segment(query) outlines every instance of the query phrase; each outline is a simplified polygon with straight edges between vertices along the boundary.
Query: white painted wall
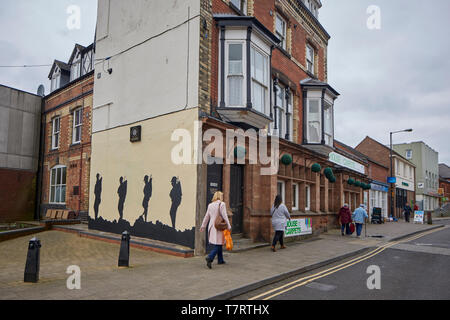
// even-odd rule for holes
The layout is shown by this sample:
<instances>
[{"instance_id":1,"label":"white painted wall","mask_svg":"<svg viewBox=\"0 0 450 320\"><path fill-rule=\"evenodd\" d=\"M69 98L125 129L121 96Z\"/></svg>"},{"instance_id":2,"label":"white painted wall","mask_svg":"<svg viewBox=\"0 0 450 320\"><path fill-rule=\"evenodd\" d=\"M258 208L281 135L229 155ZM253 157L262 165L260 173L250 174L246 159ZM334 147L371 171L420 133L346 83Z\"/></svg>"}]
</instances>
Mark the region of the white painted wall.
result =
<instances>
[{"instance_id":1,"label":"white painted wall","mask_svg":"<svg viewBox=\"0 0 450 320\"><path fill-rule=\"evenodd\" d=\"M98 10L96 60L113 56L109 61L96 61L95 72L93 122L93 133L173 112L198 106L199 52L200 0L134 0L131 6L129 1L117 0L98 0ZM115 55L152 37L154 38L121 54ZM183 23L189 18L194 18L188 23ZM112 75L106 71L112 67Z\"/></svg>"}]
</instances>

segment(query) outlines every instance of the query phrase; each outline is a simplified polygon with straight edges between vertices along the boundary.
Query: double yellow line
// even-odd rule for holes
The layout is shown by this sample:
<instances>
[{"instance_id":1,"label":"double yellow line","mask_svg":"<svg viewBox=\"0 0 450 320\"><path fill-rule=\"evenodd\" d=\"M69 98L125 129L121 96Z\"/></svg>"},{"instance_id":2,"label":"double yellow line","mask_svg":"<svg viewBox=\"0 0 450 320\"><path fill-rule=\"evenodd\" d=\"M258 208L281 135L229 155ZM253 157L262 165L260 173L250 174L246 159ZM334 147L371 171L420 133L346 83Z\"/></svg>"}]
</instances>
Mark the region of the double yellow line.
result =
<instances>
[{"instance_id":1,"label":"double yellow line","mask_svg":"<svg viewBox=\"0 0 450 320\"><path fill-rule=\"evenodd\" d=\"M438 228L428 231L424 232L414 236L406 238L402 240L392 242L384 244L373 250L359 257L355 258L351 260L317 273L316 274L301 278L281 286L258 295L251 298L248 300L256 300L260 299L264 300L268 300L301 286L303 286L318 279L322 278L339 271L361 262L373 257L379 254L388 248L400 243L405 242L411 241L424 236L442 229L443 228Z\"/></svg>"}]
</instances>

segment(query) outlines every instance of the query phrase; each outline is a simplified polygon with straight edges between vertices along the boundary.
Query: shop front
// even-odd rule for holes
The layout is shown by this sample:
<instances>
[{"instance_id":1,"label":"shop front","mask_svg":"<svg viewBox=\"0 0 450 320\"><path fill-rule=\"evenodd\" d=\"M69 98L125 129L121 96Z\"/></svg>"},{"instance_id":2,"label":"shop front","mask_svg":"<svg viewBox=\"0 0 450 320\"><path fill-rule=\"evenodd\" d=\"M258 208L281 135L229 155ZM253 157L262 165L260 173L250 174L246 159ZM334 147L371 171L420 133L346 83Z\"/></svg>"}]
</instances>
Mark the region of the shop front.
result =
<instances>
[{"instance_id":1,"label":"shop front","mask_svg":"<svg viewBox=\"0 0 450 320\"><path fill-rule=\"evenodd\" d=\"M378 181L371 181L371 189L369 192L369 216L370 220L374 208L379 208L381 211L382 217L387 218L388 216L388 201L389 185L385 183Z\"/></svg>"}]
</instances>

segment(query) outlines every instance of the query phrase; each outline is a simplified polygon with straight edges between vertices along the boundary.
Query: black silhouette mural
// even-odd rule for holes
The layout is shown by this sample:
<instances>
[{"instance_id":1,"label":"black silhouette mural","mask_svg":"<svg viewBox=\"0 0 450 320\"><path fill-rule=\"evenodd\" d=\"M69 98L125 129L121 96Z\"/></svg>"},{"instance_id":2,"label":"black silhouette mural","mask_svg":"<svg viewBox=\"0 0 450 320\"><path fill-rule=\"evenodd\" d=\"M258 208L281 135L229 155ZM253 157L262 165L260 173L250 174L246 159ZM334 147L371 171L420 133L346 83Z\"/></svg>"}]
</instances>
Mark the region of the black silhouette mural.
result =
<instances>
[{"instance_id":1,"label":"black silhouette mural","mask_svg":"<svg viewBox=\"0 0 450 320\"><path fill-rule=\"evenodd\" d=\"M94 200L94 205L95 219L97 219L98 218L99 206L101 202L102 184L102 179L104 178L100 178L100 174L98 173L97 172L96 178L96 182L94 190L95 199Z\"/></svg>"},{"instance_id":2,"label":"black silhouette mural","mask_svg":"<svg viewBox=\"0 0 450 320\"><path fill-rule=\"evenodd\" d=\"M159 221L154 222L147 222L148 208L149 201L152 196L152 176L145 176L144 181L145 185L143 190L144 196L142 203L143 213L139 212L139 218L132 224L123 218L123 212L125 200L127 193L127 185L128 181L122 177L119 179L120 185L117 191L119 198L118 206L119 216L119 220L109 221L98 215L99 213L100 195L102 191L102 177L97 173L97 181L94 189L95 197L94 207L95 215L95 219L89 218L89 229L120 234L126 230L133 236L153 239L182 245L190 248L194 248L195 238L195 227L181 231L175 229L176 215L182 200L182 193L180 180L176 177L171 179L172 189L169 195L171 200L170 214L173 226L169 226ZM156 199L156 201L163 201L166 199Z\"/></svg>"},{"instance_id":3,"label":"black silhouette mural","mask_svg":"<svg viewBox=\"0 0 450 320\"><path fill-rule=\"evenodd\" d=\"M152 177L150 174L150 178L147 174L144 178L144 181L145 185L143 190L144 196L142 204L144 211L142 215L144 219L145 222L147 222L148 206L149 201L152 195Z\"/></svg>"},{"instance_id":4,"label":"black silhouette mural","mask_svg":"<svg viewBox=\"0 0 450 320\"><path fill-rule=\"evenodd\" d=\"M125 182L123 177L120 177L119 182L120 180L120 184L117 192L119 197L118 206L119 216L120 216L119 220L122 220L123 218L123 212L124 204L127 192L127 182L126 180Z\"/></svg>"},{"instance_id":5,"label":"black silhouette mural","mask_svg":"<svg viewBox=\"0 0 450 320\"><path fill-rule=\"evenodd\" d=\"M170 210L170 215L172 223L172 227L175 228L176 218L178 208L181 203L182 197L181 183L179 179L177 177L173 177L171 181L172 187L172 189L169 195L171 199L172 203Z\"/></svg>"}]
</instances>

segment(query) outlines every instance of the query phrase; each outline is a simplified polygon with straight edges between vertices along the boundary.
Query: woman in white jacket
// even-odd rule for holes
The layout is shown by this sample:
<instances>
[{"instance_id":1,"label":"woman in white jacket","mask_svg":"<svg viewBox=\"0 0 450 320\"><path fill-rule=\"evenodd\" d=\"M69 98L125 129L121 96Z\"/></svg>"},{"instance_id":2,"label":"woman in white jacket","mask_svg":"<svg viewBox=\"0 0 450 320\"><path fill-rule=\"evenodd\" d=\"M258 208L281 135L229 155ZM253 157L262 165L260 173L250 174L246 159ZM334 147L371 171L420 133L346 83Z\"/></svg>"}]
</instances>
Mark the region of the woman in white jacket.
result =
<instances>
[{"instance_id":1,"label":"woman in white jacket","mask_svg":"<svg viewBox=\"0 0 450 320\"><path fill-rule=\"evenodd\" d=\"M275 233L274 238L272 244L272 252L277 252L275 247L278 241L280 241L281 249L285 249L283 241L284 232L287 223L287 219L291 220L290 219L290 215L288 210L286 206L282 202L281 196L277 195L275 199L273 207L271 209L272 223Z\"/></svg>"}]
</instances>

